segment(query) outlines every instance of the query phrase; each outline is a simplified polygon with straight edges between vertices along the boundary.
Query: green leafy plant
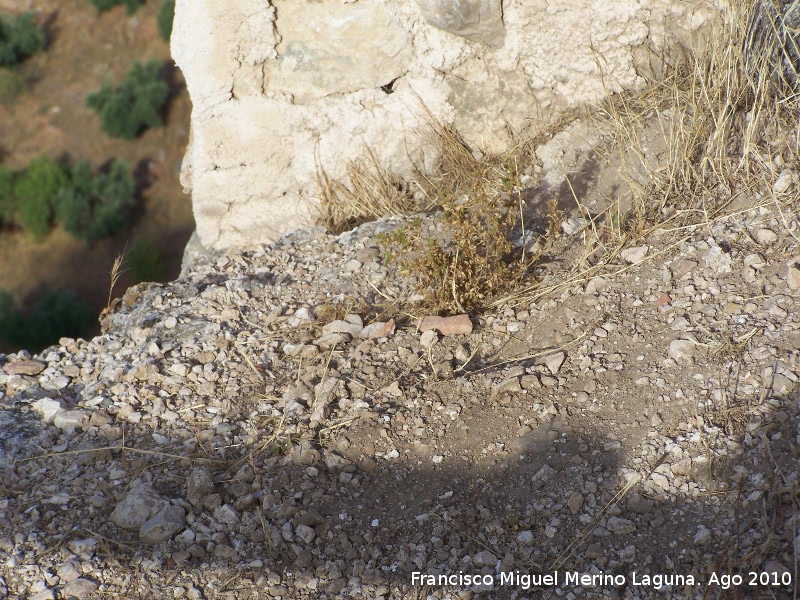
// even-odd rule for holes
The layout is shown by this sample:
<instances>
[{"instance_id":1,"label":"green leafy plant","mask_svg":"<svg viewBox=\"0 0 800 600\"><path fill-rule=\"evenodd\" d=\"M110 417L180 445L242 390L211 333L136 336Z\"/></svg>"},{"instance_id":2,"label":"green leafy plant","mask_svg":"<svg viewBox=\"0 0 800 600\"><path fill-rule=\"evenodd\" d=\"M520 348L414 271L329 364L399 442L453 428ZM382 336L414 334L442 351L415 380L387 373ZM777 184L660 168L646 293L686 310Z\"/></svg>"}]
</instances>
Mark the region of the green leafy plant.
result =
<instances>
[{"instance_id":1,"label":"green leafy plant","mask_svg":"<svg viewBox=\"0 0 800 600\"><path fill-rule=\"evenodd\" d=\"M78 238L92 241L113 235L123 227L135 199L135 184L125 161L117 160L112 163L107 173L103 173L93 176L89 165L84 161L75 164L71 170L71 182L59 191L54 201L57 220L69 233Z\"/></svg>"},{"instance_id":2,"label":"green leafy plant","mask_svg":"<svg viewBox=\"0 0 800 600\"><path fill-rule=\"evenodd\" d=\"M76 337L85 332L92 322L92 309L71 290L57 290L47 293L34 303L32 309L26 313L20 311L10 294L0 289L0 341L16 348L25 348L32 351L38 351L55 342L62 336Z\"/></svg>"},{"instance_id":3,"label":"green leafy plant","mask_svg":"<svg viewBox=\"0 0 800 600\"><path fill-rule=\"evenodd\" d=\"M4 167L0 167L0 226L13 224L16 211L16 200L14 194L13 186L14 174L11 170Z\"/></svg>"},{"instance_id":4,"label":"green leafy plant","mask_svg":"<svg viewBox=\"0 0 800 600\"><path fill-rule=\"evenodd\" d=\"M47 42L46 35L43 28L36 23L34 12L27 12L15 16L5 15L0 15L0 66L11 66L16 65L35 53L44 49Z\"/></svg>"},{"instance_id":5,"label":"green leafy plant","mask_svg":"<svg viewBox=\"0 0 800 600\"><path fill-rule=\"evenodd\" d=\"M138 8L144 4L145 0L90 0L99 12L107 11L120 4L124 4L126 8L126 12L129 14L133 14Z\"/></svg>"},{"instance_id":6,"label":"green leafy plant","mask_svg":"<svg viewBox=\"0 0 800 600\"><path fill-rule=\"evenodd\" d=\"M145 64L135 62L122 84L116 90L105 84L101 89L87 97L87 104L97 113L101 120L101 127L108 135L125 139L134 139L149 127L157 127L163 124L160 113L170 94L169 85L159 77L159 64L156 60Z\"/></svg>"},{"instance_id":7,"label":"green leafy plant","mask_svg":"<svg viewBox=\"0 0 800 600\"><path fill-rule=\"evenodd\" d=\"M161 37L165 42L169 42L171 35L173 26L175 5L175 0L163 0L158 9L157 15L156 15L158 30Z\"/></svg>"},{"instance_id":8,"label":"green leafy plant","mask_svg":"<svg viewBox=\"0 0 800 600\"><path fill-rule=\"evenodd\" d=\"M13 188L19 221L24 230L36 239L42 238L49 232L53 215L53 200L58 192L68 183L68 177L63 167L51 158L47 157L40 157L33 160L25 170L15 176Z\"/></svg>"}]
</instances>

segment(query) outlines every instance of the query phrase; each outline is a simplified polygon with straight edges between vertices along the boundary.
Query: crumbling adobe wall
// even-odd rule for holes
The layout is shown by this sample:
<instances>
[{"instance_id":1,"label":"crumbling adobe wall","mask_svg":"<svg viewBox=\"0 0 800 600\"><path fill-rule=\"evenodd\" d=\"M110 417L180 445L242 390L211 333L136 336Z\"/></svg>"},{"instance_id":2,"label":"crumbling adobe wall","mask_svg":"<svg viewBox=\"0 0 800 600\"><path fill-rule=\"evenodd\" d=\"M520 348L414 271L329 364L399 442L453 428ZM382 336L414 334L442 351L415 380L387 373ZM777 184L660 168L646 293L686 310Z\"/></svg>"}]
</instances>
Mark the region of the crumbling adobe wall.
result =
<instances>
[{"instance_id":1,"label":"crumbling adobe wall","mask_svg":"<svg viewBox=\"0 0 800 600\"><path fill-rule=\"evenodd\" d=\"M514 136L534 133L549 116L569 106L596 100L608 93L643 85L640 73L651 51L660 52L676 39L688 40L716 13L712 4L660 0L364 0L177 0L172 42L173 55L185 77L193 104L191 140L184 161L182 182L192 194L198 235L206 248L242 247L276 239L284 232L312 222L317 204L316 172L320 164L331 178L344 179L346 163L371 149L384 166L402 174L432 165L433 151L418 134L429 112L444 123L452 123L475 149L494 151L506 148Z\"/></svg>"}]
</instances>

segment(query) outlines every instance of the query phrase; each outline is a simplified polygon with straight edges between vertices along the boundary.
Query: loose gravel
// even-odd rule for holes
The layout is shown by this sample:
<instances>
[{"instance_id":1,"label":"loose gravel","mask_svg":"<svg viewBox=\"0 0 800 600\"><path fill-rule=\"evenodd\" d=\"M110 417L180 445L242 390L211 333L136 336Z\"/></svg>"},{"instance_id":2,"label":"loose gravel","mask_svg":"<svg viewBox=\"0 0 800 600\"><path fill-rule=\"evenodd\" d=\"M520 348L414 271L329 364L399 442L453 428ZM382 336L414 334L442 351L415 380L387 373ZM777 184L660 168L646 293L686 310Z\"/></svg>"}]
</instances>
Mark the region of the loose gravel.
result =
<instances>
[{"instance_id":1,"label":"loose gravel","mask_svg":"<svg viewBox=\"0 0 800 600\"><path fill-rule=\"evenodd\" d=\"M423 311L397 303L412 296L413 281L386 262L375 235L397 225L397 219L371 223L337 237L315 228L288 235L278 243L236 255L200 255L174 283L137 285L103 318L104 334L89 341L67 339L35 356L24 351L0 359L0 598L431 598L793 598L800 547L800 403L800 275L797 214L760 207L690 230L678 244L673 233L657 233L619 257L606 273L533 303L508 304L478 317L417 329ZM586 233L565 234L562 263L586 257ZM538 275L546 281L556 275L545 267Z\"/></svg>"}]
</instances>

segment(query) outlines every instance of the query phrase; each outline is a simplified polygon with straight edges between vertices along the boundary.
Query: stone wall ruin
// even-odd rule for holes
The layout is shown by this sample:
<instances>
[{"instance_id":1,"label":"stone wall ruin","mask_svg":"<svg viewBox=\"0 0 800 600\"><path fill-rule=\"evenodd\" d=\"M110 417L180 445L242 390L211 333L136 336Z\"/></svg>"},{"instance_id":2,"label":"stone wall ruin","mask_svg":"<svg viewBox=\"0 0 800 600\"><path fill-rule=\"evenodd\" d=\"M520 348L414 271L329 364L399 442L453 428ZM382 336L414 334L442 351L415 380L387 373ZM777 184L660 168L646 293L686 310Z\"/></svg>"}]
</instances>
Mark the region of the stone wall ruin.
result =
<instances>
[{"instance_id":1,"label":"stone wall ruin","mask_svg":"<svg viewBox=\"0 0 800 600\"><path fill-rule=\"evenodd\" d=\"M650 52L659 53L677 39L686 40L703 27L716 10L712 3L666 0L362 0L177 0L172 42L172 54L185 77L193 105L191 136L182 171L183 186L192 194L198 235L205 248L223 249L273 241L287 231L313 222L317 200L316 166L322 165L330 178L345 179L345 164L371 150L382 165L400 174L409 174L413 166L430 167L435 156L419 133L427 110L443 123L453 124L470 145L483 151L503 151L515 137L533 134L549 117L570 106L598 100L610 92L641 87Z\"/></svg>"}]
</instances>

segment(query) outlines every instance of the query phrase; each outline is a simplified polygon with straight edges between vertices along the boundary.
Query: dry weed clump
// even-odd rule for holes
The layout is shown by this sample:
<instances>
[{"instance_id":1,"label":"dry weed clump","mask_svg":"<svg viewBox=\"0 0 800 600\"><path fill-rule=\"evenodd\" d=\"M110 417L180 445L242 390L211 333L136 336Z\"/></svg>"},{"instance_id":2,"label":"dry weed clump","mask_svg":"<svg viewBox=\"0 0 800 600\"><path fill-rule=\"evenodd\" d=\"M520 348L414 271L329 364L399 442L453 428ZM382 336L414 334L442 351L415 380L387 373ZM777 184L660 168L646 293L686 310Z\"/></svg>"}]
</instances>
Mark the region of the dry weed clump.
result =
<instances>
[{"instance_id":1,"label":"dry weed clump","mask_svg":"<svg viewBox=\"0 0 800 600\"><path fill-rule=\"evenodd\" d=\"M780 166L797 160L796 121L798 98L785 69L787 44L796 38L788 36L766 0L753 3L737 0L720 17L720 22L710 28L707 44L700 50L684 49L672 56L660 57L662 75L641 94L620 94L595 110L598 123L613 135L621 154L620 176L628 183L632 193L632 210L625 220L628 229L638 234L677 218L679 227L715 219L736 196L773 180ZM664 147L663 153L655 159L642 147L642 130L655 117ZM795 131L795 140L787 140L785 133Z\"/></svg>"},{"instance_id":2,"label":"dry weed clump","mask_svg":"<svg viewBox=\"0 0 800 600\"><path fill-rule=\"evenodd\" d=\"M430 206L422 196L411 194L408 184L382 165L372 151L368 151L365 158L349 162L346 166L348 184L330 178L322 166L317 162L317 184L320 201L320 221L327 229L337 234L348 230L362 223L394 215L398 215L427 210Z\"/></svg>"},{"instance_id":3,"label":"dry weed clump","mask_svg":"<svg viewBox=\"0 0 800 600\"><path fill-rule=\"evenodd\" d=\"M455 130L431 118L427 134L429 143L439 151L439 162L432 175L418 174L416 183L433 205L440 208L434 228L423 228L423 219L417 219L383 236L381 240L390 258L398 260L403 270L416 277L418 293L424 296L426 305L433 310L444 312L466 312L480 310L499 294L507 290L525 274L530 258L512 245L511 234L525 228L522 219L519 174L520 162L526 159L524 146L504 156L483 156L479 161Z\"/></svg>"}]
</instances>

